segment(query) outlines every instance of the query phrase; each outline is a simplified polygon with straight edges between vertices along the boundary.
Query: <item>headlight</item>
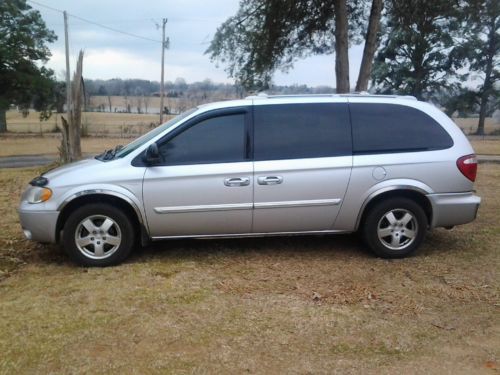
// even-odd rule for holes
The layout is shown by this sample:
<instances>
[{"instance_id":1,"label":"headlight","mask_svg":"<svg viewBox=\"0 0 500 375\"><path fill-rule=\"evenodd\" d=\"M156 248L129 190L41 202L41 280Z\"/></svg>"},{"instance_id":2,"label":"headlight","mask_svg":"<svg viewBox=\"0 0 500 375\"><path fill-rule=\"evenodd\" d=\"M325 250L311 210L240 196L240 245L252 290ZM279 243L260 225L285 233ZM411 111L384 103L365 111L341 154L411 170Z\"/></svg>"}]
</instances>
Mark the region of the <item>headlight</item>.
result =
<instances>
[{"instance_id":1,"label":"headlight","mask_svg":"<svg viewBox=\"0 0 500 375\"><path fill-rule=\"evenodd\" d=\"M48 188L44 187L31 187L27 195L27 199L28 203L34 204L44 202L50 199L52 195L52 190Z\"/></svg>"}]
</instances>

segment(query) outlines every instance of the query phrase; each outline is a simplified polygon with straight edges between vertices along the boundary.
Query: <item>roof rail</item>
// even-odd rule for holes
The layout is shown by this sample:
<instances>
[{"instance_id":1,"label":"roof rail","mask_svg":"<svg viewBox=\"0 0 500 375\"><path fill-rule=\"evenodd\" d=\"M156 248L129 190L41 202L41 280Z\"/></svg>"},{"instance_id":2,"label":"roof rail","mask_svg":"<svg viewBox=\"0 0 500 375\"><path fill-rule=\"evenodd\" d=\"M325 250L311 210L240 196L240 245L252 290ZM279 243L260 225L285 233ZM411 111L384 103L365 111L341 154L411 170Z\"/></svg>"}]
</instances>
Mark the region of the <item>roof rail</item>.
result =
<instances>
[{"instance_id":1,"label":"roof rail","mask_svg":"<svg viewBox=\"0 0 500 375\"><path fill-rule=\"evenodd\" d=\"M264 92L260 92L259 94L247 96L245 99L254 99L252 100L261 99L269 99L292 98L309 98L340 97L363 97L386 98L395 98L413 100L417 100L417 98L413 96L407 95L394 95L376 94L372 94L365 92L359 92L340 94L302 94L280 95L269 95Z\"/></svg>"}]
</instances>

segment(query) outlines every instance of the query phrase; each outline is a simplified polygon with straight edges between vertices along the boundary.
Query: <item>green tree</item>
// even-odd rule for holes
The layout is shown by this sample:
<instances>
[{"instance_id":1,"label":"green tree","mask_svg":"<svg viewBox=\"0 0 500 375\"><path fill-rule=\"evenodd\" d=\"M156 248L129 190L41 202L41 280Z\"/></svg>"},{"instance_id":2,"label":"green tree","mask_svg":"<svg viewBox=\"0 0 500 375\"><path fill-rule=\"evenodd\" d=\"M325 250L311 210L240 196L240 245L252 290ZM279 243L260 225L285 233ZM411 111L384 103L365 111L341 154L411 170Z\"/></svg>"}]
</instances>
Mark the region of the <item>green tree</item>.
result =
<instances>
[{"instance_id":1,"label":"green tree","mask_svg":"<svg viewBox=\"0 0 500 375\"><path fill-rule=\"evenodd\" d=\"M23 0L0 0L0 132L5 132L7 128L6 121L6 111L11 104L15 104L26 110L32 105L38 110L42 110L42 118L46 118L51 114L47 111L53 102L49 97L54 94L54 84L53 71L38 64L46 62L51 54L46 44L56 40L56 35L47 28L39 12L34 10Z\"/></svg>"},{"instance_id":2,"label":"green tree","mask_svg":"<svg viewBox=\"0 0 500 375\"><path fill-rule=\"evenodd\" d=\"M377 90L384 93L395 92L402 94L412 95L420 99L429 99L434 91L453 84L458 70L463 64L463 59L452 52L459 45L460 33L463 29L463 20L459 2L451 0L393 0L387 4L388 14L380 49L375 59L373 71L373 81Z\"/></svg>"},{"instance_id":3,"label":"green tree","mask_svg":"<svg viewBox=\"0 0 500 375\"><path fill-rule=\"evenodd\" d=\"M474 113L476 113L479 107L478 92L474 90L464 87L455 86L450 88L444 89L437 95L437 100L440 105L444 107L445 112L448 116L452 116L456 111L459 117L467 117Z\"/></svg>"},{"instance_id":4,"label":"green tree","mask_svg":"<svg viewBox=\"0 0 500 375\"><path fill-rule=\"evenodd\" d=\"M352 0L250 0L241 2L238 12L223 23L218 29L207 51L213 61L226 63L229 76L234 77L238 83L251 90L268 89L272 75L278 69L285 71L291 68L296 60L310 55L335 53L336 92L349 92L349 85L348 42L361 43L366 22L365 11L369 0L356 1ZM382 6L382 0L375 0L369 25L366 31L367 35L376 34ZM371 65L376 39L366 45L373 48L368 53L366 59Z\"/></svg>"},{"instance_id":5,"label":"green tree","mask_svg":"<svg viewBox=\"0 0 500 375\"><path fill-rule=\"evenodd\" d=\"M472 0L464 4L464 11L468 16L466 31L466 41L458 49L456 53L457 55L465 58L468 63L468 67L475 80L482 81L475 92L477 101L479 104L479 118L477 134L481 135L484 134L485 117L491 112L491 106L488 104L494 102L498 107L500 91L496 85L500 80L500 2L497 0Z\"/></svg>"}]
</instances>

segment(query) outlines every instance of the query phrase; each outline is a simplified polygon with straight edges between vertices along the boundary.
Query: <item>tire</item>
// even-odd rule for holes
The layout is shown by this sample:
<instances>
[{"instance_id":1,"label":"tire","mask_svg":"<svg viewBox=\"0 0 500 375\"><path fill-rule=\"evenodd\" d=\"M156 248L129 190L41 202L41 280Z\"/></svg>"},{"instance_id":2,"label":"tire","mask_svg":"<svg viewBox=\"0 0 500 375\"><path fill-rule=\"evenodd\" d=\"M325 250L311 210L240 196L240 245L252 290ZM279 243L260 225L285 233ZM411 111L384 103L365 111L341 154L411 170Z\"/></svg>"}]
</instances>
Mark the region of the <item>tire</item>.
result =
<instances>
[{"instance_id":1,"label":"tire","mask_svg":"<svg viewBox=\"0 0 500 375\"><path fill-rule=\"evenodd\" d=\"M71 213L64 226L63 231L63 245L64 249L70 258L79 265L94 267L102 267L115 265L120 263L129 255L135 244L135 229L130 219L123 211L108 204L88 204L77 209Z\"/></svg>"},{"instance_id":2,"label":"tire","mask_svg":"<svg viewBox=\"0 0 500 375\"><path fill-rule=\"evenodd\" d=\"M362 230L363 238L365 242L376 255L383 258L402 258L410 255L418 248L424 239L427 229L427 217L422 207L413 200L405 198L389 198L378 203L370 209L365 218Z\"/></svg>"}]
</instances>

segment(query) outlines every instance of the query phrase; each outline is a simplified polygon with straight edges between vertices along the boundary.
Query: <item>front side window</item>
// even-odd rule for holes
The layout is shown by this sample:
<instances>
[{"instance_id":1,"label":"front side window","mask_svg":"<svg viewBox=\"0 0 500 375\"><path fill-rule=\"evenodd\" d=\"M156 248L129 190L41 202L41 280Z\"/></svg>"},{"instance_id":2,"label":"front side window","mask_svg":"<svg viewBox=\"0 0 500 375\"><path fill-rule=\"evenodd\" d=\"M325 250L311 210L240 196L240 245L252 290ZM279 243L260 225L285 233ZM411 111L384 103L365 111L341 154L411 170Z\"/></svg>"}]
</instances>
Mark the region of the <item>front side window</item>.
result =
<instances>
[{"instance_id":1,"label":"front side window","mask_svg":"<svg viewBox=\"0 0 500 375\"><path fill-rule=\"evenodd\" d=\"M453 141L443 127L427 114L415 108L394 104L362 103L352 103L350 106L353 130L353 153L364 154L390 152L410 152L445 149L453 146Z\"/></svg>"},{"instance_id":2,"label":"front side window","mask_svg":"<svg viewBox=\"0 0 500 375\"><path fill-rule=\"evenodd\" d=\"M212 117L201 121L183 131L179 134L159 145L159 150L162 160L162 165L178 165L193 164L216 163L239 162L245 160L245 113L237 113Z\"/></svg>"},{"instance_id":3,"label":"front side window","mask_svg":"<svg viewBox=\"0 0 500 375\"><path fill-rule=\"evenodd\" d=\"M310 104L296 104L258 105L254 107L254 160L275 160L326 157L348 155L352 153L352 146L348 107L346 103L314 103Z\"/></svg>"},{"instance_id":4,"label":"front side window","mask_svg":"<svg viewBox=\"0 0 500 375\"><path fill-rule=\"evenodd\" d=\"M121 158L136 150L138 148L166 130L175 125L196 111L199 108L193 108L173 118L167 122L159 126L147 133L133 141L117 152L115 156L117 158Z\"/></svg>"}]
</instances>

